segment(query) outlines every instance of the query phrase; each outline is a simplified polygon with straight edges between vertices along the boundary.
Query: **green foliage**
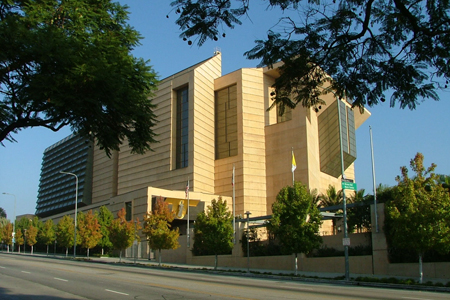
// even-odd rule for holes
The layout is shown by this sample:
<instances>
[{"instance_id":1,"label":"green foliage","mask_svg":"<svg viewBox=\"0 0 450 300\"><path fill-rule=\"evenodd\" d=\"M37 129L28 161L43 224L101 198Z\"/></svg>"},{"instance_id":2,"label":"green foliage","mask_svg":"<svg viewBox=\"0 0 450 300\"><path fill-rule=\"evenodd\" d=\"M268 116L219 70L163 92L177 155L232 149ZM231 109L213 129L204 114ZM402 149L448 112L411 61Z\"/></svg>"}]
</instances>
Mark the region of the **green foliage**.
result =
<instances>
[{"instance_id":1,"label":"green foliage","mask_svg":"<svg viewBox=\"0 0 450 300\"><path fill-rule=\"evenodd\" d=\"M111 225L112 221L114 217L111 211L105 206L101 206L98 212L95 212L95 214L100 226L100 230L102 235L102 237L98 244L100 246L103 248L112 248L113 246L109 238L110 233L109 228Z\"/></svg>"},{"instance_id":2,"label":"green foliage","mask_svg":"<svg viewBox=\"0 0 450 300\"><path fill-rule=\"evenodd\" d=\"M12 237L13 227L12 223L8 222L4 227L3 225L2 232L3 242L7 245L12 245Z\"/></svg>"},{"instance_id":3,"label":"green foliage","mask_svg":"<svg viewBox=\"0 0 450 300\"><path fill-rule=\"evenodd\" d=\"M45 245L49 245L53 243L55 241L56 237L55 226L53 222L54 221L50 219L45 222L43 227L41 231L39 232L39 236L41 240Z\"/></svg>"},{"instance_id":4,"label":"green foliage","mask_svg":"<svg viewBox=\"0 0 450 300\"><path fill-rule=\"evenodd\" d=\"M137 232L138 220L135 225L132 221L127 222L125 218L126 214L125 208L122 208L117 214L117 218L111 221L109 228L109 239L113 248L120 250L126 249L132 245L137 236ZM139 227L140 230L140 224Z\"/></svg>"},{"instance_id":5,"label":"green foliage","mask_svg":"<svg viewBox=\"0 0 450 300\"><path fill-rule=\"evenodd\" d=\"M269 233L267 242L263 242L258 236L258 230L255 228L249 228L249 246L250 250L249 252L250 256L270 256L281 255L283 254L280 247L279 243L276 242L272 234ZM247 253L247 228L242 232L241 245L243 253Z\"/></svg>"},{"instance_id":6,"label":"green foliage","mask_svg":"<svg viewBox=\"0 0 450 300\"><path fill-rule=\"evenodd\" d=\"M73 246L74 244L74 230L75 226L74 223L74 219L67 215L60 219L60 220L57 225L57 242L59 246L67 248L66 249L66 255L67 253L67 249Z\"/></svg>"},{"instance_id":7,"label":"green foliage","mask_svg":"<svg viewBox=\"0 0 450 300\"><path fill-rule=\"evenodd\" d=\"M275 237L279 240L283 250L289 253L307 253L319 247L322 243L322 239L319 234L319 231L322 221L320 213L305 185L295 181L294 187L288 186L281 189L277 196L276 201L272 206L272 210L273 214L272 218L268 224L268 229L274 233Z\"/></svg>"},{"instance_id":8,"label":"green foliage","mask_svg":"<svg viewBox=\"0 0 450 300\"><path fill-rule=\"evenodd\" d=\"M228 210L227 204L220 196L218 200L213 199L210 206L207 207L207 211L198 214L195 222L194 233L194 243L192 252L196 255L213 255L230 254L233 247L233 237L232 214Z\"/></svg>"},{"instance_id":9,"label":"green foliage","mask_svg":"<svg viewBox=\"0 0 450 300\"><path fill-rule=\"evenodd\" d=\"M415 249L419 255L423 255L427 250L434 249L444 253L450 251L450 200L449 195L443 187L437 183L436 176L433 172L436 166L434 163L427 170L423 165L423 154L417 153L414 159L412 159L410 165L415 174L415 178L409 178L406 166L401 168L401 176L397 176L398 187L396 197L391 201L386 204L386 227L388 234L388 241L393 246L401 248L408 248Z\"/></svg>"},{"instance_id":10,"label":"green foliage","mask_svg":"<svg viewBox=\"0 0 450 300\"><path fill-rule=\"evenodd\" d=\"M179 233L178 228L173 230L172 231L170 223L174 218L174 214L170 210L167 203L160 198L157 198L156 204L151 213L147 213L144 217L143 224L143 232L147 237L148 242L151 249L176 249L180 247L178 241Z\"/></svg>"},{"instance_id":11,"label":"green foliage","mask_svg":"<svg viewBox=\"0 0 450 300\"><path fill-rule=\"evenodd\" d=\"M331 185L329 185L327 189L325 194L321 194L318 196L319 202L319 207L328 207L342 205L343 201L343 191L341 190L337 191L335 187ZM337 219L333 217L332 222L333 230L333 234L337 234ZM335 209L334 212L338 213L343 211L340 209Z\"/></svg>"},{"instance_id":12,"label":"green foliage","mask_svg":"<svg viewBox=\"0 0 450 300\"><path fill-rule=\"evenodd\" d=\"M344 250L338 250L334 248L330 247L324 246L316 250L315 250L308 255L310 257L332 257L343 256L345 255ZM372 255L372 246L370 245L359 245L351 247L348 248L350 257L351 256L359 256Z\"/></svg>"},{"instance_id":13,"label":"green foliage","mask_svg":"<svg viewBox=\"0 0 450 300\"><path fill-rule=\"evenodd\" d=\"M268 27L267 38L255 40L256 46L244 54L250 59L260 59L260 65L270 66L279 61L283 62L280 77L276 79L274 86L277 92L274 98L275 103L293 107L300 104L306 107L316 107L323 104L320 96L328 92L320 87L330 85L330 90L336 91L338 97L351 99L355 107L371 106L385 101L385 92L393 90L389 105L413 109L424 99L438 100L437 89L448 89L448 81L450 77L450 4L449 0L401 1L386 2L379 0L373 0L364 2L349 0L308 1L290 0L253 1L245 0L176 0L171 3L178 15L176 23L182 31L180 36L185 40L198 36L198 44L202 45L207 39L217 40L225 35L225 30L242 24L241 19L251 16L251 7L267 3L269 9L274 12L274 20L267 19Z\"/></svg>"},{"instance_id":14,"label":"green foliage","mask_svg":"<svg viewBox=\"0 0 450 300\"><path fill-rule=\"evenodd\" d=\"M348 232L363 232L363 230L370 231L371 229L371 213L370 206L374 201L365 195L365 189L357 190L353 195L349 197L349 202L357 205L347 209L347 216Z\"/></svg>"},{"instance_id":15,"label":"green foliage","mask_svg":"<svg viewBox=\"0 0 450 300\"><path fill-rule=\"evenodd\" d=\"M151 128L157 123L153 112L154 106L149 98L156 89L157 82L156 74L145 60L133 57L130 52L138 45L141 38L138 32L127 24L128 14L125 6L110 0L55 0L27 1L11 0L0 3L0 106L0 143L4 140L15 141L12 134L28 127L42 126L57 131L68 124L73 131L89 139L94 139L108 155L113 150L118 150L121 143L126 139L133 152L142 153L151 148L155 134Z\"/></svg>"},{"instance_id":16,"label":"green foliage","mask_svg":"<svg viewBox=\"0 0 450 300\"><path fill-rule=\"evenodd\" d=\"M7 218L7 215L5 210L1 207L0 208L0 218Z\"/></svg>"},{"instance_id":17,"label":"green foliage","mask_svg":"<svg viewBox=\"0 0 450 300\"><path fill-rule=\"evenodd\" d=\"M27 245L31 246L32 247L37 243L37 239L38 233L39 232L38 228L32 225L29 225L25 235Z\"/></svg>"},{"instance_id":18,"label":"green foliage","mask_svg":"<svg viewBox=\"0 0 450 300\"><path fill-rule=\"evenodd\" d=\"M102 237L100 229L100 226L96 217L90 209L87 214L80 212L78 213L77 224L77 244L80 243L81 247L87 249L87 255L89 258L89 250L97 245Z\"/></svg>"},{"instance_id":19,"label":"green foliage","mask_svg":"<svg viewBox=\"0 0 450 300\"><path fill-rule=\"evenodd\" d=\"M24 244L24 236L21 229L16 228L15 241L16 243L19 247L19 253L20 251L20 246Z\"/></svg>"}]
</instances>

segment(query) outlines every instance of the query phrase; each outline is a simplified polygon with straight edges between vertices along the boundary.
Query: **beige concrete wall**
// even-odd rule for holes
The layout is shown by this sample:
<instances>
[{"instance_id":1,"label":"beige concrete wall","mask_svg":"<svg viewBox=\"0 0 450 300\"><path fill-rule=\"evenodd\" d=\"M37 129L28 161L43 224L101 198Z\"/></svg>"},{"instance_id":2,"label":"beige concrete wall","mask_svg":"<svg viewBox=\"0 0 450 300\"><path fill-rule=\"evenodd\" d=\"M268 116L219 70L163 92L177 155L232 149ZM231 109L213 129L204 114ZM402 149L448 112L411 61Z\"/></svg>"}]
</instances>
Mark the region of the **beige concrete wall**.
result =
<instances>
[{"instance_id":1,"label":"beige concrete wall","mask_svg":"<svg viewBox=\"0 0 450 300\"><path fill-rule=\"evenodd\" d=\"M214 83L214 79L220 76L221 68L221 57L219 53L210 59L167 78L161 82L153 102L157 106L154 111L159 123L154 128L158 142L152 145L153 150L141 155L131 154L127 143L121 146L118 161L118 182L117 195L125 194L148 186L152 186L172 190L184 190L189 177L190 180L190 189L208 193L214 193ZM189 167L175 170L175 114L176 90L188 84L189 89ZM101 177L97 176L98 186L106 184Z\"/></svg>"},{"instance_id":2,"label":"beige concrete wall","mask_svg":"<svg viewBox=\"0 0 450 300\"><path fill-rule=\"evenodd\" d=\"M104 150L100 150L98 146L95 146L94 150L93 163L92 193L92 203L96 203L104 201L115 195L117 191L117 152L113 151L112 157L108 157L105 153Z\"/></svg>"},{"instance_id":3,"label":"beige concrete wall","mask_svg":"<svg viewBox=\"0 0 450 300\"><path fill-rule=\"evenodd\" d=\"M214 193L214 184L215 148L214 137L215 119L214 121L215 109L214 103L215 95L215 89L214 80L221 76L221 55L219 54L209 61L196 68L194 72L193 103L192 111L190 115L190 120L192 124L189 134L189 144L192 145L192 157L189 162L192 162L194 190L198 192Z\"/></svg>"}]
</instances>

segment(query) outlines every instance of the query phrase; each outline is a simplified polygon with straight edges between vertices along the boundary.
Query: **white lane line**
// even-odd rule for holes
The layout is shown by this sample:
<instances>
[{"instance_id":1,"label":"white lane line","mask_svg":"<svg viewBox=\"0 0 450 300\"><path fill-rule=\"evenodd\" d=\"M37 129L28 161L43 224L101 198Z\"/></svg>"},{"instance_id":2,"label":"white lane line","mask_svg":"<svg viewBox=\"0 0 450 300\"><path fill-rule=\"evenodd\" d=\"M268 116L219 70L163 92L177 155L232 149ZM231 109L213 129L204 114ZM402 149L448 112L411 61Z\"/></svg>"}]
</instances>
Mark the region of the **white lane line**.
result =
<instances>
[{"instance_id":1,"label":"white lane line","mask_svg":"<svg viewBox=\"0 0 450 300\"><path fill-rule=\"evenodd\" d=\"M418 300L430 300L432 299L421 298L407 297L402 297L402 299Z\"/></svg>"},{"instance_id":2,"label":"white lane line","mask_svg":"<svg viewBox=\"0 0 450 300\"><path fill-rule=\"evenodd\" d=\"M21 271L22 273L31 274L31 272L25 271Z\"/></svg>"},{"instance_id":3,"label":"white lane line","mask_svg":"<svg viewBox=\"0 0 450 300\"><path fill-rule=\"evenodd\" d=\"M128 296L129 294L124 293L112 290L106 289L104 290L112 293L121 294L119 295L124 295Z\"/></svg>"},{"instance_id":4,"label":"white lane line","mask_svg":"<svg viewBox=\"0 0 450 300\"><path fill-rule=\"evenodd\" d=\"M53 278L56 280L67 282L69 281L61 278Z\"/></svg>"},{"instance_id":5,"label":"white lane line","mask_svg":"<svg viewBox=\"0 0 450 300\"><path fill-rule=\"evenodd\" d=\"M283 288L287 288L291 289L302 290L312 291L315 289L306 287L290 286L282 285L278 287Z\"/></svg>"},{"instance_id":6,"label":"white lane line","mask_svg":"<svg viewBox=\"0 0 450 300\"><path fill-rule=\"evenodd\" d=\"M1 266L0 267L1 269L5 269L5 267Z\"/></svg>"}]
</instances>

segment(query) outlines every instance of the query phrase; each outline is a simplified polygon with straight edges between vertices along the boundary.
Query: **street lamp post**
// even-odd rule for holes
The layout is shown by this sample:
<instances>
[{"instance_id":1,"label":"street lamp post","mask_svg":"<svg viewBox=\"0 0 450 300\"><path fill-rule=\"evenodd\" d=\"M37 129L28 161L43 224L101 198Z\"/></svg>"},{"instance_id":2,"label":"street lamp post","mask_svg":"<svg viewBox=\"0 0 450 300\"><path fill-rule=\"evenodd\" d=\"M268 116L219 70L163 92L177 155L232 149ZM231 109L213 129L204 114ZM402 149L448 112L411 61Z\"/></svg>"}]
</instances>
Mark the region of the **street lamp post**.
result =
<instances>
[{"instance_id":1,"label":"street lamp post","mask_svg":"<svg viewBox=\"0 0 450 300\"><path fill-rule=\"evenodd\" d=\"M250 262L249 257L250 253L249 242L249 215L251 214L248 210L245 214L247 215L247 272L250 272Z\"/></svg>"},{"instance_id":2,"label":"street lamp post","mask_svg":"<svg viewBox=\"0 0 450 300\"><path fill-rule=\"evenodd\" d=\"M77 211L78 193L78 177L76 174L68 172L60 171L60 173L65 174L71 175L75 177L76 178L75 197L75 215L74 226L75 224L74 231L74 251L73 256L75 260L76 256L76 243L77 225Z\"/></svg>"},{"instance_id":3,"label":"street lamp post","mask_svg":"<svg viewBox=\"0 0 450 300\"><path fill-rule=\"evenodd\" d=\"M13 238L13 243L12 252L14 252L15 244L15 231L16 215L16 196L13 194L3 192L3 194L8 195L14 196L14 211L13 228L13 234L12 232Z\"/></svg>"}]
</instances>

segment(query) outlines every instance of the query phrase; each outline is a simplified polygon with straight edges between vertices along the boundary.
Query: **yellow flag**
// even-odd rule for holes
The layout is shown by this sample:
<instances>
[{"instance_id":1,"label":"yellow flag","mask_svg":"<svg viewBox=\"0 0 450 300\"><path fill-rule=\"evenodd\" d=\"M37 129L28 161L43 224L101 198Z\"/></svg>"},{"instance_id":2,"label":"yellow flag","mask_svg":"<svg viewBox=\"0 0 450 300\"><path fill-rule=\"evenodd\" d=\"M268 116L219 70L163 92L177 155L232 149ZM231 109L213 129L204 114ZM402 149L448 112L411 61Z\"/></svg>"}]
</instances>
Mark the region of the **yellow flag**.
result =
<instances>
[{"instance_id":1,"label":"yellow flag","mask_svg":"<svg viewBox=\"0 0 450 300\"><path fill-rule=\"evenodd\" d=\"M295 171L297 166L296 165L295 157L293 151L292 152L292 172L293 172Z\"/></svg>"}]
</instances>

